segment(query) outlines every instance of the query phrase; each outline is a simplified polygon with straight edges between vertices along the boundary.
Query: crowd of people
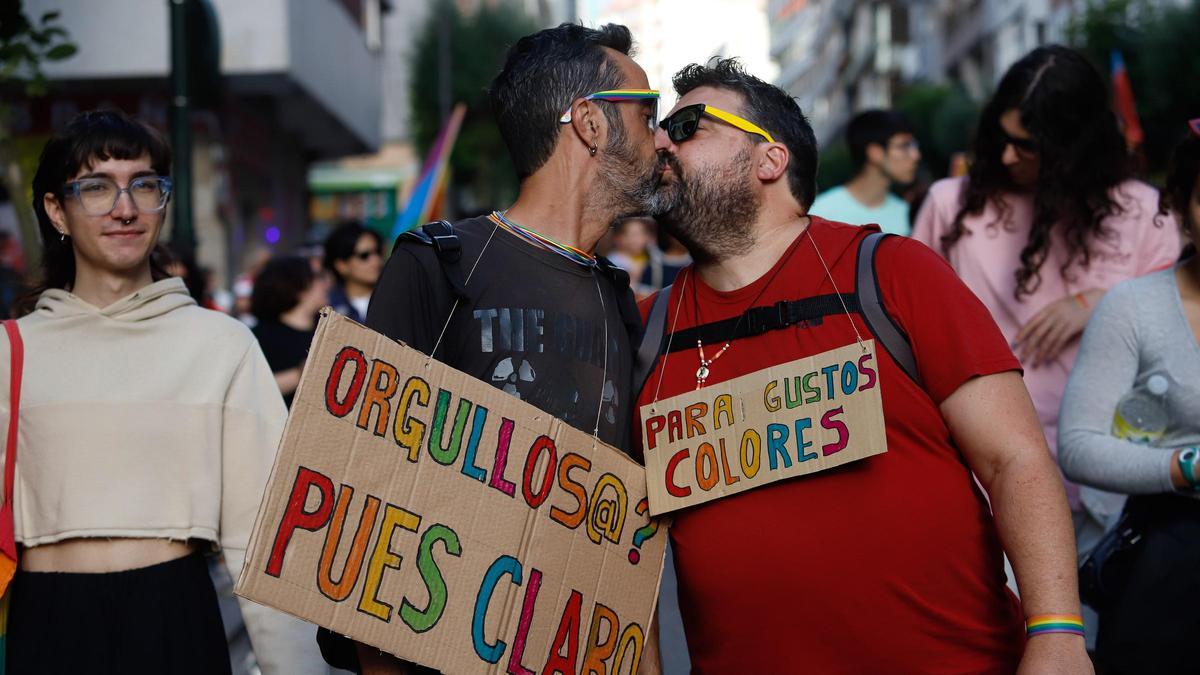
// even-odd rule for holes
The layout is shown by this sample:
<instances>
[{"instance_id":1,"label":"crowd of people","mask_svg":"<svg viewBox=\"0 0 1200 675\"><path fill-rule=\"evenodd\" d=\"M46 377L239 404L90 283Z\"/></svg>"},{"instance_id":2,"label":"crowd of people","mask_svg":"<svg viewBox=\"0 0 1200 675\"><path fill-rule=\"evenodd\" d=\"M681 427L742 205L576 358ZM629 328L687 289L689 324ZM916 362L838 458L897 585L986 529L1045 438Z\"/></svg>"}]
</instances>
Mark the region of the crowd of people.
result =
<instances>
[{"instance_id":1,"label":"crowd of people","mask_svg":"<svg viewBox=\"0 0 1200 675\"><path fill-rule=\"evenodd\" d=\"M42 277L0 353L1 417L20 421L5 454L19 565L10 587L5 662L12 673L228 673L225 631L205 559L217 552L236 577L321 308L325 306L498 387L641 460L640 406L874 338L887 453L678 511L669 537L690 666L694 672L1180 673L1193 671L1190 639L1199 633L1200 524L1200 259L1184 241L1200 238L1200 121L1185 122L1163 191L1138 179L1103 77L1082 55L1061 46L1038 47L1007 70L980 116L966 174L936 182L915 206L895 194L914 180L921 157L911 125L897 112L871 109L850 120L846 136L857 171L847 184L817 192L817 141L795 99L726 58L686 67L672 79L679 101L663 119L626 27L562 25L520 39L489 89L490 104L521 184L516 202L485 215L419 228L394 243L355 222L337 227L318 254L263 256L240 282L231 317L208 302L202 270L165 252L157 242L171 191L169 147L156 130L118 111L84 112L45 145L32 186L43 248ZM241 609L263 673L424 672L372 647L245 601ZM512 308L539 312L544 333L520 343L495 339L483 316ZM461 258L448 262L433 244L450 236L460 242ZM728 546L759 522L753 546Z\"/></svg>"}]
</instances>

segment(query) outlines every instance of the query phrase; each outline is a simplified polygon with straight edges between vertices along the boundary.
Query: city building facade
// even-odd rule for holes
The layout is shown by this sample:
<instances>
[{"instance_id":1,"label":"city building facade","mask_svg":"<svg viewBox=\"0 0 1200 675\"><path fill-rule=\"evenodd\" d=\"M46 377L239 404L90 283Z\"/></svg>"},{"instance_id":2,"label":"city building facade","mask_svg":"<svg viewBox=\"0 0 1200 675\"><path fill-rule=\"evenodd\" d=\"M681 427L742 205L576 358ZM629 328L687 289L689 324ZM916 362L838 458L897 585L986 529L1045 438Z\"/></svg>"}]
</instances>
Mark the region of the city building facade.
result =
<instances>
[{"instance_id":1,"label":"city building facade","mask_svg":"<svg viewBox=\"0 0 1200 675\"><path fill-rule=\"evenodd\" d=\"M299 2L284 0L207 0L219 34L220 87L212 101L198 102L192 117L194 220L197 262L213 271L218 285L227 287L245 259L262 247L290 247L303 243L308 227L307 168L313 161L374 150L382 144L382 21L388 8L386 0L318 0ZM113 105L168 131L171 62L168 3L143 0L108 0L102 3L74 3L59 19L79 51L71 58L43 66L53 86L47 97L18 102L17 133L37 145L80 111ZM61 0L25 0L24 9L29 17L64 9Z\"/></svg>"},{"instance_id":2,"label":"city building facade","mask_svg":"<svg viewBox=\"0 0 1200 675\"><path fill-rule=\"evenodd\" d=\"M983 100L1006 68L1035 46L1063 40L1068 20L1084 6L1081 0L770 0L768 5L771 56L780 66L779 85L798 97L822 145L835 138L851 115L862 109L891 106L897 93L908 83L959 83L975 100Z\"/></svg>"}]
</instances>

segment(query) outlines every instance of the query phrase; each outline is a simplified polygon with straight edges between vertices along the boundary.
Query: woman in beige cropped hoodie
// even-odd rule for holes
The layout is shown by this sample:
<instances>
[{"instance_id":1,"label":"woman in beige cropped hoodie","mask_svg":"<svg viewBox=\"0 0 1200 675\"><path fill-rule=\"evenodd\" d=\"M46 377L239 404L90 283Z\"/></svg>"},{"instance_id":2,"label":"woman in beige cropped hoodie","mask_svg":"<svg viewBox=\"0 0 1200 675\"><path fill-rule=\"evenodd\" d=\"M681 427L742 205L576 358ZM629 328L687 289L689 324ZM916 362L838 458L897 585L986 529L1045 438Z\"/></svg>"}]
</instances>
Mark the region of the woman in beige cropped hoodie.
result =
<instances>
[{"instance_id":1,"label":"woman in beige cropped hoodie","mask_svg":"<svg viewBox=\"0 0 1200 675\"><path fill-rule=\"evenodd\" d=\"M229 673L230 664L218 605L202 554L219 548L236 579L287 412L251 331L229 317L197 307L180 279L168 277L151 262L171 191L169 149L157 132L117 111L80 114L45 146L33 185L43 249L44 285L34 310L18 322L26 346L15 489L15 533L21 550L8 625L8 673ZM309 626L260 606L241 604L259 664L266 673L310 672L319 663ZM8 343L0 347L0 382L8 382ZM0 420L8 420L7 394L0 405Z\"/></svg>"}]
</instances>

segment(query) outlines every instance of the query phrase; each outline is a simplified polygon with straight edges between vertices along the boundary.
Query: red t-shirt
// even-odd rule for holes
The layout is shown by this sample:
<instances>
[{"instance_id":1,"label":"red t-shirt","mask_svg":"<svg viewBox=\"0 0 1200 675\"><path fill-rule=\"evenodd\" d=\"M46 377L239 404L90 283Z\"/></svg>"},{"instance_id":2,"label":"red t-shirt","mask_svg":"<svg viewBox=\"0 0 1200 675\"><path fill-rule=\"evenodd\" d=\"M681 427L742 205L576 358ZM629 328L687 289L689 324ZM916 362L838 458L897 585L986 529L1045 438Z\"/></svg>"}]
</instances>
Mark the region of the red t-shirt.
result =
<instances>
[{"instance_id":1,"label":"red t-shirt","mask_svg":"<svg viewBox=\"0 0 1200 675\"><path fill-rule=\"evenodd\" d=\"M987 502L950 436L937 405L971 377L1019 369L1019 365L987 310L939 256L919 242L892 236L877 249L876 266L884 307L910 339L925 390L913 382L876 343L889 452L816 474L779 482L677 512L670 531L678 575L680 600L694 673L1014 673L1024 645L1023 617L1018 602L1005 585L1001 548ZM814 250L814 240L842 293L854 292L858 241L872 230L813 218L808 232L798 237L776 266L749 286L732 292L717 292L687 269L675 281L666 319L670 331L738 316L753 302L755 306L836 292ZM845 315L831 315L815 326L791 327L736 341L711 367L710 384L853 343L855 336ZM663 373L659 399L693 390L699 362L695 347L661 357L642 392L638 405L650 403ZM860 314L851 318L865 338L871 335ZM709 358L720 346L705 346ZM698 293L699 321L692 295Z\"/></svg>"}]
</instances>

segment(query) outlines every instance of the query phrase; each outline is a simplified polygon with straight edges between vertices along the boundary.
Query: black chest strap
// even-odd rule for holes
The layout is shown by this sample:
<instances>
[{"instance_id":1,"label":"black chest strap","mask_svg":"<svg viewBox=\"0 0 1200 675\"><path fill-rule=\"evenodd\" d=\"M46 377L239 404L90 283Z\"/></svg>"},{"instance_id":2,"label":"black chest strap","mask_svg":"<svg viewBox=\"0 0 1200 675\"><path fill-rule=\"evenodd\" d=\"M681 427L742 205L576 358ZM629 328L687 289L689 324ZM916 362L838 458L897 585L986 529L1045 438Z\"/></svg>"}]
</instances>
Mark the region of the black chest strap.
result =
<instances>
[{"instance_id":1,"label":"black chest strap","mask_svg":"<svg viewBox=\"0 0 1200 675\"><path fill-rule=\"evenodd\" d=\"M659 356L667 352L668 343L672 352L695 348L697 340L710 344L727 342L793 326L818 326L829 316L844 315L846 311L857 313L862 317L876 340L908 376L920 386L922 382L909 339L883 305L875 263L875 253L880 242L889 235L877 231L861 239L856 262L856 285L854 293L831 294L778 302L773 305L749 308L741 315L668 334L667 315L671 286L664 288L654 300L647 321L646 333L638 357L635 372L635 384L643 387Z\"/></svg>"},{"instance_id":2,"label":"black chest strap","mask_svg":"<svg viewBox=\"0 0 1200 675\"><path fill-rule=\"evenodd\" d=\"M670 353L695 348L698 341L708 344L719 344L787 328L794 325L807 326L821 325L825 316L844 315L846 311L859 312L859 302L855 294L829 294L790 301L779 301L773 305L752 307L741 315L675 332L670 340Z\"/></svg>"}]
</instances>

